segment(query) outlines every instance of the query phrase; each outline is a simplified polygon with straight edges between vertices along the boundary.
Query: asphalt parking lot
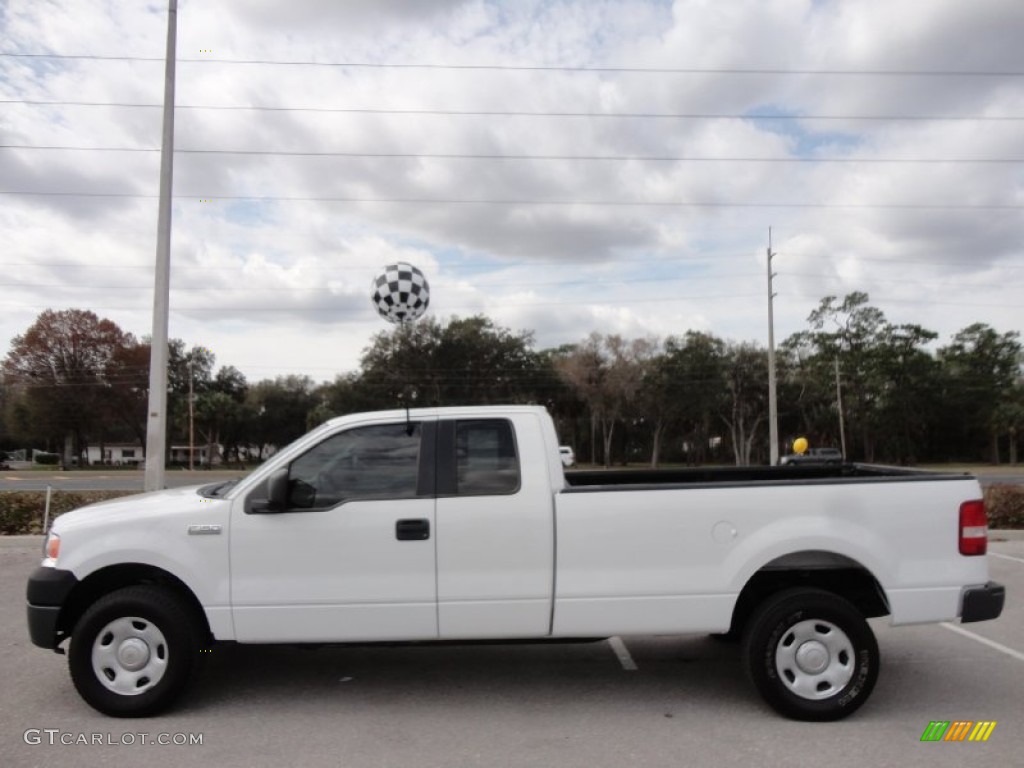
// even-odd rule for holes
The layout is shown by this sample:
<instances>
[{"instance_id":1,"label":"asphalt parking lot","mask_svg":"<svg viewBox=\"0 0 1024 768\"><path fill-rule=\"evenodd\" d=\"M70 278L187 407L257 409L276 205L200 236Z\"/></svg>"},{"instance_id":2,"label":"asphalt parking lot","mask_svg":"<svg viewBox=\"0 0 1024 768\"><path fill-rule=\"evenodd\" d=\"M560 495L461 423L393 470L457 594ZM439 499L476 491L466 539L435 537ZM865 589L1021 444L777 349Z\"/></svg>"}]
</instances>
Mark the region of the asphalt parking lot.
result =
<instances>
[{"instance_id":1,"label":"asphalt parking lot","mask_svg":"<svg viewBox=\"0 0 1024 768\"><path fill-rule=\"evenodd\" d=\"M213 650L198 685L174 713L148 720L112 720L93 711L74 693L64 658L33 647L28 640L24 615L24 581L40 557L40 537L0 537L0 765L10 768L29 766L308 766L523 767L622 766L828 766L1021 766L1024 753L1024 539L990 543L990 577L1007 585L1008 603L1000 620L963 626L932 625L892 628L883 620L873 621L882 654L882 673L871 700L851 718L837 723L811 724L783 720L763 704L743 675L736 647L701 636L624 638L622 643L529 645L318 648L224 646ZM986 743L920 742L924 729L934 720L997 721Z\"/></svg>"}]
</instances>

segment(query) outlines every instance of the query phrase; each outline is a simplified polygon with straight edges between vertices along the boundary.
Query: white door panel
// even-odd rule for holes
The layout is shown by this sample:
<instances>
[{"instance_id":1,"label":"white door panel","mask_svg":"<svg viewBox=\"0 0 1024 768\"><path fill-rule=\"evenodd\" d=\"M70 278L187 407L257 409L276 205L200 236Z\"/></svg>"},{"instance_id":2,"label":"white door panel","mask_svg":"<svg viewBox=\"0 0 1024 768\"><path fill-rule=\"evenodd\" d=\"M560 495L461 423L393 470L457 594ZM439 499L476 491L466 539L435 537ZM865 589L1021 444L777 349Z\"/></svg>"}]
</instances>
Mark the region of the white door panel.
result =
<instances>
[{"instance_id":1,"label":"white door panel","mask_svg":"<svg viewBox=\"0 0 1024 768\"><path fill-rule=\"evenodd\" d=\"M258 486L233 506L231 545L232 610L236 639L242 642L327 641L429 639L437 637L436 585L435 504L432 475L433 425L384 422L357 425L328 434L278 470L285 484Z\"/></svg>"},{"instance_id":2,"label":"white door panel","mask_svg":"<svg viewBox=\"0 0 1024 768\"><path fill-rule=\"evenodd\" d=\"M334 641L365 639L431 638L437 636L433 499L351 501L328 510L251 515L240 512L232 532L232 599L237 640L244 642L271 642L299 639ZM399 520L427 520L431 538L422 541L396 540L396 525Z\"/></svg>"},{"instance_id":3,"label":"white door panel","mask_svg":"<svg viewBox=\"0 0 1024 768\"><path fill-rule=\"evenodd\" d=\"M553 504L547 474L547 453L534 414L522 414L507 419L515 426L515 463L518 467L519 482L513 493L440 497L437 502L438 596L439 634L444 639L459 639L507 637L541 637L550 633L554 567ZM462 474L471 492L475 481L488 485L487 457L481 457L483 481L478 481L474 466L463 467ZM500 485L508 469L493 472L494 483Z\"/></svg>"},{"instance_id":4,"label":"white door panel","mask_svg":"<svg viewBox=\"0 0 1024 768\"><path fill-rule=\"evenodd\" d=\"M553 550L550 505L546 511L543 499L536 505L534 514L521 494L499 497L442 498L438 500L438 589L440 633L443 638L509 636L542 636L550 630Z\"/></svg>"}]
</instances>

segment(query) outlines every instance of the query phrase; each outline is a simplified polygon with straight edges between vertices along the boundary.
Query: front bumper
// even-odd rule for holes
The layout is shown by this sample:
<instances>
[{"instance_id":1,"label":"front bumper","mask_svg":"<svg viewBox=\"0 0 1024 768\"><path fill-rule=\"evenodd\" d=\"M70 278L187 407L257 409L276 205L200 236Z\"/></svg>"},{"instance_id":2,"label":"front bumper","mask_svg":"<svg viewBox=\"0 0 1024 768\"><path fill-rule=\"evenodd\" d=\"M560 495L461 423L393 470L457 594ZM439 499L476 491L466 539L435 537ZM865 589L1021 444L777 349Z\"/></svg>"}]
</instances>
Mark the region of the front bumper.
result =
<instances>
[{"instance_id":1,"label":"front bumper","mask_svg":"<svg viewBox=\"0 0 1024 768\"><path fill-rule=\"evenodd\" d=\"M1005 602L1005 586L991 581L982 586L965 589L962 602L961 619L962 623L968 623L994 619L1000 616Z\"/></svg>"},{"instance_id":2,"label":"front bumper","mask_svg":"<svg viewBox=\"0 0 1024 768\"><path fill-rule=\"evenodd\" d=\"M79 581L72 572L52 568L38 567L29 578L26 591L27 603L27 617L29 633L32 643L42 648L56 649L63 637L57 629L60 613L68 597Z\"/></svg>"}]
</instances>

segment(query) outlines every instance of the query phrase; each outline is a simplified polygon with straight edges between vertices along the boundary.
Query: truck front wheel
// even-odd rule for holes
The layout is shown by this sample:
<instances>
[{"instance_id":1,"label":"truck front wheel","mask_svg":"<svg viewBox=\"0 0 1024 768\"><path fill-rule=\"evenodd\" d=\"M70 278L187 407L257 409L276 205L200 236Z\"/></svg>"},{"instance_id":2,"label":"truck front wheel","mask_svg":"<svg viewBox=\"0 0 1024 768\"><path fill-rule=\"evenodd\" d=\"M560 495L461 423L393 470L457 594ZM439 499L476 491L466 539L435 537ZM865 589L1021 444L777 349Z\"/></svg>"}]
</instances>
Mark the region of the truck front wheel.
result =
<instances>
[{"instance_id":1,"label":"truck front wheel","mask_svg":"<svg viewBox=\"0 0 1024 768\"><path fill-rule=\"evenodd\" d=\"M857 609L842 597L823 590L801 588L782 591L768 598L753 615L746 628L743 657L749 676L767 703L786 717L809 721L829 721L845 717L861 706L871 693L879 672L880 658L876 640L866 621Z\"/></svg>"},{"instance_id":2,"label":"truck front wheel","mask_svg":"<svg viewBox=\"0 0 1024 768\"><path fill-rule=\"evenodd\" d=\"M85 611L74 628L69 653L69 669L75 687L86 702L104 714L120 717L140 717L156 714L171 705L188 684L197 665L200 647L197 621L182 600L171 591L158 586L143 585L123 588L101 598Z\"/></svg>"}]
</instances>

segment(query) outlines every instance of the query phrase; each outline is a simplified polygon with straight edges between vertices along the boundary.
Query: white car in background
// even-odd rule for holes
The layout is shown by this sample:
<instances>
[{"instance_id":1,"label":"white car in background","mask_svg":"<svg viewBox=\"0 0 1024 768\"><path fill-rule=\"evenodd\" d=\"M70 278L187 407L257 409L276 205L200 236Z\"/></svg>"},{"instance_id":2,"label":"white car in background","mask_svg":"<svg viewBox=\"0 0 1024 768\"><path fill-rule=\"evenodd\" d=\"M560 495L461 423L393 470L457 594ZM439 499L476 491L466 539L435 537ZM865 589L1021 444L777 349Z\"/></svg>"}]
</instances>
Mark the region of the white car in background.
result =
<instances>
[{"instance_id":1,"label":"white car in background","mask_svg":"<svg viewBox=\"0 0 1024 768\"><path fill-rule=\"evenodd\" d=\"M568 468L575 466L576 462L575 455L573 448L568 446L559 446L559 452L561 460L563 466Z\"/></svg>"},{"instance_id":2,"label":"white car in background","mask_svg":"<svg viewBox=\"0 0 1024 768\"><path fill-rule=\"evenodd\" d=\"M822 448L811 448L803 453L788 454L780 459L779 464L784 465L840 464L845 460L840 449L829 447Z\"/></svg>"}]
</instances>

